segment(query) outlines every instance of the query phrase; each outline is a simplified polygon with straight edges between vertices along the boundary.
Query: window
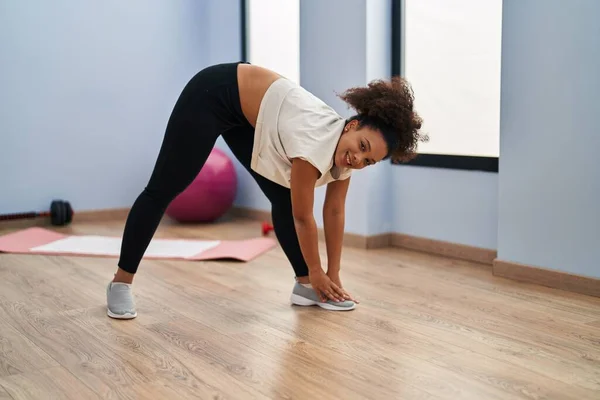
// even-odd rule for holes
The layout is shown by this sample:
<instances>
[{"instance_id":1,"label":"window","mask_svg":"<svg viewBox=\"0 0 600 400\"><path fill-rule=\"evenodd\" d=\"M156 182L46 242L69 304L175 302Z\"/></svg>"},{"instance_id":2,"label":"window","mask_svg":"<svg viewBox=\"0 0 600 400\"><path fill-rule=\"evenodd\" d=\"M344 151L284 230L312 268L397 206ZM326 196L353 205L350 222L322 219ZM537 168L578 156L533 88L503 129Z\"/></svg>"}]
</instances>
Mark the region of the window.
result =
<instances>
[{"instance_id":1,"label":"window","mask_svg":"<svg viewBox=\"0 0 600 400\"><path fill-rule=\"evenodd\" d=\"M411 84L415 93L415 107L424 120L423 131L429 134L430 141L419 145L420 155L410 164L415 165L462 169L475 169L497 172L499 151L502 0L392 0L392 7L392 68L393 74L402 74Z\"/></svg>"},{"instance_id":2,"label":"window","mask_svg":"<svg viewBox=\"0 0 600 400\"><path fill-rule=\"evenodd\" d=\"M244 60L273 70L291 80L300 84L300 0L241 0L242 24L242 48Z\"/></svg>"}]
</instances>

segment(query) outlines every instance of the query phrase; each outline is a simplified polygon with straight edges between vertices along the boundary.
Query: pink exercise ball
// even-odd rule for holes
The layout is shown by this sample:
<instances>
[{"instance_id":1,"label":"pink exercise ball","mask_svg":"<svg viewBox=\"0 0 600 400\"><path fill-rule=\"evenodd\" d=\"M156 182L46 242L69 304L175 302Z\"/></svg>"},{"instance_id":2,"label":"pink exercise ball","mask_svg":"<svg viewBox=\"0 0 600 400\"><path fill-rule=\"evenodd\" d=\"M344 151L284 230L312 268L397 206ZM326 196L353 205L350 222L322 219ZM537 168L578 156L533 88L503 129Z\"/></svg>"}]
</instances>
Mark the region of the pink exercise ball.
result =
<instances>
[{"instance_id":1,"label":"pink exercise ball","mask_svg":"<svg viewBox=\"0 0 600 400\"><path fill-rule=\"evenodd\" d=\"M231 207L235 198L237 186L237 177L234 165L226 153L217 148L213 148L205 164L193 182L171 202L166 211L167 215L179 222L212 222L224 215Z\"/></svg>"}]
</instances>

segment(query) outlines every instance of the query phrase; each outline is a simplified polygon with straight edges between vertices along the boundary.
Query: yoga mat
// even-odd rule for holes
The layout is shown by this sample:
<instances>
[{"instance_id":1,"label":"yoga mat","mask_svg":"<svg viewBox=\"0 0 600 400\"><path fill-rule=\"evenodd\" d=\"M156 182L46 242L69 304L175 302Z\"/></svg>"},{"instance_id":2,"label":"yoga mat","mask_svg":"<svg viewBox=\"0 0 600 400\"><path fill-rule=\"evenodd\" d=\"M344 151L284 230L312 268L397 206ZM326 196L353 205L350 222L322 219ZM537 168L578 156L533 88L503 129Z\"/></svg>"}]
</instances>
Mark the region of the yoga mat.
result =
<instances>
[{"instance_id":1,"label":"yoga mat","mask_svg":"<svg viewBox=\"0 0 600 400\"><path fill-rule=\"evenodd\" d=\"M0 236L0 252L9 253L53 255L118 257L120 252L121 238L117 237L90 235L71 235L63 234L42 228L34 227ZM275 239L267 238L258 238L243 240L210 240L168 239L156 238L151 241L143 259L203 260L230 259L247 262L266 252L276 245Z\"/></svg>"}]
</instances>

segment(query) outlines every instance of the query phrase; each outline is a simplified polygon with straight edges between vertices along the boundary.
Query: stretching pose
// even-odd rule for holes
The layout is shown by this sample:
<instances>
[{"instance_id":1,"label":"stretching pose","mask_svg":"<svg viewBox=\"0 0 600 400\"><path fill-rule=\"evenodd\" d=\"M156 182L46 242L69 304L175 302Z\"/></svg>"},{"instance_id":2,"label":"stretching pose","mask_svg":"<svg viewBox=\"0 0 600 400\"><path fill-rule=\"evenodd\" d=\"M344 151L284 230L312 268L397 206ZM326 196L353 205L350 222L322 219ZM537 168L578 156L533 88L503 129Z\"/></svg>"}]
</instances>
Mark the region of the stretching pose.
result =
<instances>
[{"instance_id":1,"label":"stretching pose","mask_svg":"<svg viewBox=\"0 0 600 400\"><path fill-rule=\"evenodd\" d=\"M226 63L205 68L192 78L182 92L172 111L156 163L147 185L132 206L125 225L117 271L107 288L107 313L111 318L128 319L137 317L131 285L139 264L169 203L189 185L203 167L218 137L222 137L240 163L248 170L270 202L275 235L295 273L296 282L292 290L291 302L298 305L315 305L332 310L351 310L357 301L343 288L340 278L340 264L344 222L345 201L352 170L374 165L384 159L407 160L414 156L418 141L427 139L419 131L422 119L413 111L413 94L408 84L398 76L389 82L377 80L364 87L352 88L339 96L358 113L352 118L344 119L330 107L300 86L270 70L245 63ZM318 233L313 213L314 187L327 185L323 214L327 259L327 272L322 268L318 247Z\"/></svg>"}]
</instances>

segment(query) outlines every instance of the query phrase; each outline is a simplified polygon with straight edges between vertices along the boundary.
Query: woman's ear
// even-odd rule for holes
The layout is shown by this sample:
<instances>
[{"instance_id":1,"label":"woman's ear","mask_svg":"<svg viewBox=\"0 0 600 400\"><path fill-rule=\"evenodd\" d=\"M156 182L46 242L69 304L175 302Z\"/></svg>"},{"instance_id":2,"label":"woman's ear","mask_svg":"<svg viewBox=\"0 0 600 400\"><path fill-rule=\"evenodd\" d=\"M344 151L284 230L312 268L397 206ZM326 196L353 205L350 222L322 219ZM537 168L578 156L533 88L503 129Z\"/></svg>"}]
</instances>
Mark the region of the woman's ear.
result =
<instances>
[{"instance_id":1,"label":"woman's ear","mask_svg":"<svg viewBox=\"0 0 600 400\"><path fill-rule=\"evenodd\" d=\"M344 132L348 132L349 131L357 128L358 126L358 122L355 118L347 123L344 129Z\"/></svg>"}]
</instances>

